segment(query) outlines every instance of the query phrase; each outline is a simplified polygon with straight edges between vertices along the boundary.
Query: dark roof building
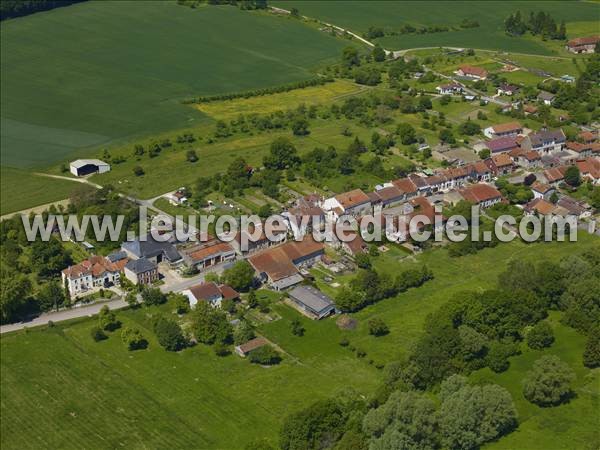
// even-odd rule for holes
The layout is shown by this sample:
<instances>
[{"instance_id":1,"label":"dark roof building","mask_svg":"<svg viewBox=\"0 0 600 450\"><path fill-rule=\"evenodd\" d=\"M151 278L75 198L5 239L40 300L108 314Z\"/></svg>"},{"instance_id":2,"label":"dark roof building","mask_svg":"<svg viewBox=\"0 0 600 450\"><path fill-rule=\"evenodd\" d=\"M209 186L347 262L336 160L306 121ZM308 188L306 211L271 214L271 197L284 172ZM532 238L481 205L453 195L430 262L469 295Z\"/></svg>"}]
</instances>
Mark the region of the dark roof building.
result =
<instances>
[{"instance_id":1,"label":"dark roof building","mask_svg":"<svg viewBox=\"0 0 600 450\"><path fill-rule=\"evenodd\" d=\"M154 240L151 235L148 235L146 240L140 240L139 238L133 241L129 241L123 242L121 248L131 257L135 259L142 258L151 259L157 263L163 262L165 260L171 263L179 262L182 258L174 244L168 241L162 242Z\"/></svg>"},{"instance_id":2,"label":"dark roof building","mask_svg":"<svg viewBox=\"0 0 600 450\"><path fill-rule=\"evenodd\" d=\"M316 319L320 319L329 315L335 311L335 307L332 300L322 292L314 287L306 285L301 285L294 288L289 292L289 296L293 303L304 313L310 317Z\"/></svg>"}]
</instances>

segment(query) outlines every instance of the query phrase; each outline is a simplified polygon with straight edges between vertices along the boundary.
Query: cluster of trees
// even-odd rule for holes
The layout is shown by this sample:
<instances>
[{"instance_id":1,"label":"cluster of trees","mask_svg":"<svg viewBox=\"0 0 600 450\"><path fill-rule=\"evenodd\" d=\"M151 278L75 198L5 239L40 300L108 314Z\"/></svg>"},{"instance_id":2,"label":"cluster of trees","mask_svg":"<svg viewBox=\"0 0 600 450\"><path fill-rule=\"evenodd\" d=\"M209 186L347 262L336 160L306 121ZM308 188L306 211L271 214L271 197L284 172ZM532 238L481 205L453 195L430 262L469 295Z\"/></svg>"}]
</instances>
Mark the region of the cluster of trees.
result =
<instances>
[{"instance_id":1,"label":"cluster of trees","mask_svg":"<svg viewBox=\"0 0 600 450\"><path fill-rule=\"evenodd\" d=\"M535 13L532 11L527 20L523 18L519 10L506 18L504 24L506 33L513 36L520 36L528 31L533 35L540 35L545 39L565 40L567 36L566 25L564 19L558 27L556 22L549 14L542 11Z\"/></svg>"},{"instance_id":2,"label":"cluster of trees","mask_svg":"<svg viewBox=\"0 0 600 450\"><path fill-rule=\"evenodd\" d=\"M292 90L315 86L320 86L333 81L333 78L327 77L317 77L311 79L270 87L241 92L225 94L218 94L207 96L202 96L185 100L184 103L208 103L216 101L230 100L238 98L248 98L273 94L291 91Z\"/></svg>"},{"instance_id":3,"label":"cluster of trees","mask_svg":"<svg viewBox=\"0 0 600 450\"><path fill-rule=\"evenodd\" d=\"M503 196L509 200L511 204L524 204L530 201L533 197L533 193L531 190L530 185L524 184L519 185L510 183L505 179L500 178L495 182L496 186L500 191L503 195Z\"/></svg>"},{"instance_id":4,"label":"cluster of trees","mask_svg":"<svg viewBox=\"0 0 600 450\"><path fill-rule=\"evenodd\" d=\"M254 270L250 264L247 261L243 260L237 262L231 267L224 271L220 279L224 283L230 286L237 291L242 292L248 292L254 285L255 280L254 275Z\"/></svg>"},{"instance_id":5,"label":"cluster of trees","mask_svg":"<svg viewBox=\"0 0 600 450\"><path fill-rule=\"evenodd\" d=\"M121 333L122 340L130 351L144 349L148 347L148 341L144 337L139 329L134 327L124 327Z\"/></svg>"},{"instance_id":6,"label":"cluster of trees","mask_svg":"<svg viewBox=\"0 0 600 450\"><path fill-rule=\"evenodd\" d=\"M286 418L280 432L280 445L283 450L307 448L334 449L383 449L396 448L429 449L447 448L456 449L473 449L507 434L517 428L517 412L509 391L497 385L470 386L465 377L455 375L442 382L438 403L424 393L397 388L379 402L367 402L351 389L344 390L331 399L321 400ZM386 382L392 385L396 381L391 373Z\"/></svg>"},{"instance_id":7,"label":"cluster of trees","mask_svg":"<svg viewBox=\"0 0 600 450\"><path fill-rule=\"evenodd\" d=\"M597 90L595 88L596 84L600 81L600 54L596 53L589 56L585 61L585 67L574 84L563 83L556 81L549 81L538 86L539 88L556 94L553 107L567 110L571 119L579 124L585 124L598 119L600 116L600 108L598 108L600 101ZM546 119L550 118L550 126L559 125L558 121L548 112L545 116ZM538 116L542 117L539 112Z\"/></svg>"},{"instance_id":8,"label":"cluster of trees","mask_svg":"<svg viewBox=\"0 0 600 450\"><path fill-rule=\"evenodd\" d=\"M74 262L71 254L54 235L47 243L38 239L32 242L28 241L20 215L0 221L0 323L7 323L19 320L37 314L41 311L50 311L70 304L70 298L66 289L60 280L60 272ZM54 212L58 213L57 208L51 208ZM44 213L44 218L47 218L48 213Z\"/></svg>"},{"instance_id":9,"label":"cluster of trees","mask_svg":"<svg viewBox=\"0 0 600 450\"><path fill-rule=\"evenodd\" d=\"M37 12L49 10L60 7L68 6L75 3L82 2L86 0L2 0L0 3L0 20L4 20L10 18L20 17L32 14Z\"/></svg>"},{"instance_id":10,"label":"cluster of trees","mask_svg":"<svg viewBox=\"0 0 600 450\"><path fill-rule=\"evenodd\" d=\"M118 241L107 239L99 241L95 239L96 236L93 227L88 227L86 236L86 240L94 245L98 253L105 254L120 247L120 243L126 240L128 231L133 231L137 234L139 231L139 212L137 206L129 200L119 195L112 185L107 185L100 189L96 189L83 185L76 188L70 196L70 201L68 207L64 210L64 214L76 214L81 222L83 215L111 216L113 223L117 223L117 217L123 216L123 220ZM52 213L53 210L52 206L49 211Z\"/></svg>"},{"instance_id":11,"label":"cluster of trees","mask_svg":"<svg viewBox=\"0 0 600 450\"><path fill-rule=\"evenodd\" d=\"M402 272L394 279L389 275L385 273L380 274L371 269L366 269L360 270L356 277L350 282L348 287L342 288L335 299L336 307L342 311L347 312L357 311L368 305L379 301L383 299L392 297L411 288L418 287L433 278L433 273L425 266L413 269L408 269Z\"/></svg>"},{"instance_id":12,"label":"cluster of trees","mask_svg":"<svg viewBox=\"0 0 600 450\"><path fill-rule=\"evenodd\" d=\"M250 362L253 363L263 365L274 365L278 364L282 360L281 356L274 348L269 345L265 345L263 346L251 351L248 355Z\"/></svg>"},{"instance_id":13,"label":"cluster of trees","mask_svg":"<svg viewBox=\"0 0 600 450\"><path fill-rule=\"evenodd\" d=\"M507 270L499 276L499 288L480 292L464 292L456 295L445 305L427 318L424 335L419 339L408 361L402 369L404 381L411 386L425 388L433 385L451 374L474 370L487 366L498 373L509 368L508 357L518 353L521 341L527 336L528 346L538 349L553 343L553 335L546 324L537 324L545 318L550 308L564 311L562 322L588 335L586 366L598 366L598 338L595 328L600 321L600 256L590 250L578 255L573 255L565 258L558 264L547 261L537 265L517 260L511 262Z\"/></svg>"},{"instance_id":14,"label":"cluster of trees","mask_svg":"<svg viewBox=\"0 0 600 450\"><path fill-rule=\"evenodd\" d=\"M160 345L168 351L178 351L184 348L188 345L188 340L184 334L179 324L174 320L161 316L154 320L153 329L154 332Z\"/></svg>"},{"instance_id":15,"label":"cluster of trees","mask_svg":"<svg viewBox=\"0 0 600 450\"><path fill-rule=\"evenodd\" d=\"M215 352L219 355L223 355L228 353L227 346L233 342L233 329L227 317L226 313L218 309L214 308L207 302L199 302L191 313L191 329L197 341L209 345L215 345Z\"/></svg>"}]
</instances>

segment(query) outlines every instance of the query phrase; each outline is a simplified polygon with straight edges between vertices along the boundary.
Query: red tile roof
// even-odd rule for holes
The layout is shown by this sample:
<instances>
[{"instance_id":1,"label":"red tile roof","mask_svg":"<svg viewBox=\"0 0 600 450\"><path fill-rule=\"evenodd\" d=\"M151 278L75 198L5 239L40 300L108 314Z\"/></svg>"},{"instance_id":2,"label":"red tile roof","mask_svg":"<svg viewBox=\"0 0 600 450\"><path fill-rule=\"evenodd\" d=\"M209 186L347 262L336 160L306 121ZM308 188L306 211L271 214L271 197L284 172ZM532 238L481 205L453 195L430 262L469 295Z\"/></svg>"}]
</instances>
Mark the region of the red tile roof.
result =
<instances>
[{"instance_id":1,"label":"red tile roof","mask_svg":"<svg viewBox=\"0 0 600 450\"><path fill-rule=\"evenodd\" d=\"M492 126L493 131L497 134L511 132L517 132L523 129L519 122L510 122L508 123L500 124Z\"/></svg>"},{"instance_id":2,"label":"red tile roof","mask_svg":"<svg viewBox=\"0 0 600 450\"><path fill-rule=\"evenodd\" d=\"M344 209L348 209L369 202L369 197L360 189L355 189L355 190L347 192L340 194L335 197L337 201L341 204Z\"/></svg>"},{"instance_id":3,"label":"red tile roof","mask_svg":"<svg viewBox=\"0 0 600 450\"><path fill-rule=\"evenodd\" d=\"M505 153L499 153L501 154L493 155L491 158L495 165L498 167L512 166L513 162L509 155Z\"/></svg>"},{"instance_id":4,"label":"red tile roof","mask_svg":"<svg viewBox=\"0 0 600 450\"><path fill-rule=\"evenodd\" d=\"M394 186L389 186L391 187L386 187L378 191L377 190L377 194L381 199L383 202L389 201L403 197L403 193L398 187Z\"/></svg>"},{"instance_id":5,"label":"red tile roof","mask_svg":"<svg viewBox=\"0 0 600 450\"><path fill-rule=\"evenodd\" d=\"M460 190L460 194L468 201L477 204L502 197L502 195L497 189L490 185L481 183L479 184L472 185Z\"/></svg>"},{"instance_id":6,"label":"red tile roof","mask_svg":"<svg viewBox=\"0 0 600 450\"><path fill-rule=\"evenodd\" d=\"M544 171L544 176L548 182L553 183L564 179L564 174L567 168L564 166L560 167L557 167L548 169Z\"/></svg>"},{"instance_id":7,"label":"red tile roof","mask_svg":"<svg viewBox=\"0 0 600 450\"><path fill-rule=\"evenodd\" d=\"M268 344L268 342L265 338L259 337L257 337L239 346L238 347L241 352L245 355L251 351Z\"/></svg>"},{"instance_id":8,"label":"red tile roof","mask_svg":"<svg viewBox=\"0 0 600 450\"><path fill-rule=\"evenodd\" d=\"M581 37L572 39L567 42L568 47L576 47L590 45L595 45L599 40L600 42L600 36L590 36L586 37Z\"/></svg>"},{"instance_id":9,"label":"red tile roof","mask_svg":"<svg viewBox=\"0 0 600 450\"><path fill-rule=\"evenodd\" d=\"M230 253L234 252L233 248L227 243L223 242L220 242L213 245L206 246L194 251L189 254L189 257L195 262L202 261L216 256L223 253Z\"/></svg>"},{"instance_id":10,"label":"red tile roof","mask_svg":"<svg viewBox=\"0 0 600 450\"><path fill-rule=\"evenodd\" d=\"M114 263L102 256L94 255L78 264L69 267L61 271L69 278L77 278L88 275L92 275L93 277L97 277L106 272L116 273L121 271L130 259L124 258Z\"/></svg>"},{"instance_id":11,"label":"red tile roof","mask_svg":"<svg viewBox=\"0 0 600 450\"><path fill-rule=\"evenodd\" d=\"M223 284L219 286L219 289L224 299L232 300L240 297L240 294L234 289L228 285Z\"/></svg>"},{"instance_id":12,"label":"red tile roof","mask_svg":"<svg viewBox=\"0 0 600 450\"><path fill-rule=\"evenodd\" d=\"M316 253L324 251L324 244L320 242L315 241L311 235L307 235L300 241L291 241L285 244L280 247L288 257L290 260L295 261L307 257Z\"/></svg>"},{"instance_id":13,"label":"red tile roof","mask_svg":"<svg viewBox=\"0 0 600 450\"><path fill-rule=\"evenodd\" d=\"M466 74L474 75L483 78L487 77L488 73L485 69L479 67L468 65L464 64L466 65L463 65L459 66L459 70Z\"/></svg>"},{"instance_id":14,"label":"red tile roof","mask_svg":"<svg viewBox=\"0 0 600 450\"><path fill-rule=\"evenodd\" d=\"M403 178L392 181L392 184L402 191L404 193L416 193L418 189L416 185L408 178Z\"/></svg>"},{"instance_id":15,"label":"red tile roof","mask_svg":"<svg viewBox=\"0 0 600 450\"><path fill-rule=\"evenodd\" d=\"M298 271L290 259L280 246L275 248L268 249L250 257L248 260L253 267L260 273L266 273L269 278L273 281L277 281L294 275L298 273Z\"/></svg>"},{"instance_id":16,"label":"red tile roof","mask_svg":"<svg viewBox=\"0 0 600 450\"><path fill-rule=\"evenodd\" d=\"M213 298L217 298L222 296L219 287L213 282L206 282L194 286L189 289L197 300L207 300Z\"/></svg>"}]
</instances>

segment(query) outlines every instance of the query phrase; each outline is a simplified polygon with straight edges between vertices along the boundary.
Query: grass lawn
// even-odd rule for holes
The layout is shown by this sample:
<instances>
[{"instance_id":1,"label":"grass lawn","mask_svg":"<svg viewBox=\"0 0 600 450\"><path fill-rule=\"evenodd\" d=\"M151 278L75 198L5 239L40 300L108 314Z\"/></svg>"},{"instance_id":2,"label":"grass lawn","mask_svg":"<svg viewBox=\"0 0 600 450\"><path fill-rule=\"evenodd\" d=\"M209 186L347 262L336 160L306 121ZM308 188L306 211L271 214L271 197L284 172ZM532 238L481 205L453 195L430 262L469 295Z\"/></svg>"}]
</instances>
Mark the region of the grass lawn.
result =
<instances>
[{"instance_id":1,"label":"grass lawn","mask_svg":"<svg viewBox=\"0 0 600 450\"><path fill-rule=\"evenodd\" d=\"M305 359L296 348L288 349L286 341L277 343L295 357L286 356L279 366L268 368L257 367L235 355L216 357L212 349L202 345L177 353L165 352L154 339L148 314L155 309L143 309L118 313L125 326L137 326L150 343L148 350L127 352L117 330L106 342L94 343L89 334L93 322L86 320L48 330L43 329L3 336L0 341L2 352L1 380L2 448L222 448L241 448L253 438L268 437L275 445L281 419L291 411L298 409L345 386L350 386L365 394L374 390L378 371L347 355L338 355L337 344L323 343L322 350Z\"/></svg>"},{"instance_id":2,"label":"grass lawn","mask_svg":"<svg viewBox=\"0 0 600 450\"><path fill-rule=\"evenodd\" d=\"M19 169L2 166L0 169L0 190L1 194L0 209L0 214L4 215L13 212L34 207L67 198L79 184L63 180L53 179L32 174L28 171Z\"/></svg>"},{"instance_id":3,"label":"grass lawn","mask_svg":"<svg viewBox=\"0 0 600 450\"><path fill-rule=\"evenodd\" d=\"M98 1L79 4L8 21L2 25L1 33L2 69L2 164L19 167L48 164L75 154L89 154L91 148L121 139L189 126L207 119L200 111L180 103L182 99L192 96L231 92L283 84L314 77L314 68L337 57L346 43L304 25L299 21L263 13L252 13L228 6L191 9L169 1L136 1L108 2Z\"/></svg>"},{"instance_id":4,"label":"grass lawn","mask_svg":"<svg viewBox=\"0 0 600 450\"><path fill-rule=\"evenodd\" d=\"M479 48L545 55L554 54L559 51L564 52L558 43L544 42L539 38L524 37L518 38L507 36L503 29L503 20L519 9L524 17L528 17L530 11L542 10L551 14L559 24L563 18L567 24L567 33L569 38L590 34L590 18L600 18L600 5L591 2L515 1L508 2L494 1L477 2L463 1L430 1L426 2L412 1L393 2L385 1L356 2L350 1L279 1L273 3L288 9L296 7L302 14L344 27L359 34L366 32L370 26L382 27L388 31L398 31L403 24L411 24L417 26L442 25L457 27L464 18L478 20L480 27L446 32L423 34L409 34L385 37L378 40L384 48L396 50L410 48L447 46Z\"/></svg>"}]
</instances>

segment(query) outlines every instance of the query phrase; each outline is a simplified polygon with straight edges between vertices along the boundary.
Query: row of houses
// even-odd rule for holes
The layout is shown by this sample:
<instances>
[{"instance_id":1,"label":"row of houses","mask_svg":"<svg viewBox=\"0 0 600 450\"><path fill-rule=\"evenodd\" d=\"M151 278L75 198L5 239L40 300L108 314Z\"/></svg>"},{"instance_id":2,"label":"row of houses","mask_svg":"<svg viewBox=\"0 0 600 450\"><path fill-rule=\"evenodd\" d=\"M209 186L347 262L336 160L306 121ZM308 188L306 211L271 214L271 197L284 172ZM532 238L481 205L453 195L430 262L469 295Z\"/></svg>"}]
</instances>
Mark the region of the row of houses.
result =
<instances>
[{"instance_id":1,"label":"row of houses","mask_svg":"<svg viewBox=\"0 0 600 450\"><path fill-rule=\"evenodd\" d=\"M587 158L600 155L600 145L597 141L597 134L592 132L586 132L579 135L582 142L568 141L562 129L554 130L543 129L537 132L524 135L522 126L517 122L497 125L485 129L484 134L491 139L485 143L485 147L489 150L492 155L506 153L510 156L514 163L526 169L547 168L562 165L574 164L578 161Z\"/></svg>"}]
</instances>

